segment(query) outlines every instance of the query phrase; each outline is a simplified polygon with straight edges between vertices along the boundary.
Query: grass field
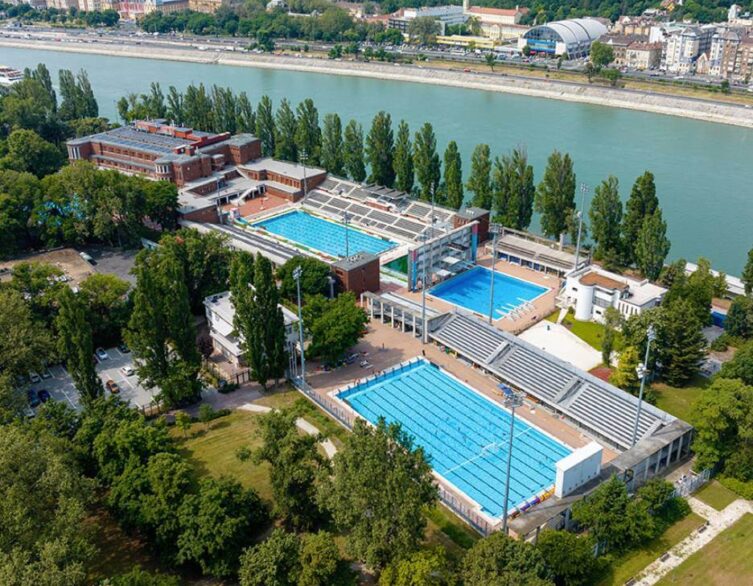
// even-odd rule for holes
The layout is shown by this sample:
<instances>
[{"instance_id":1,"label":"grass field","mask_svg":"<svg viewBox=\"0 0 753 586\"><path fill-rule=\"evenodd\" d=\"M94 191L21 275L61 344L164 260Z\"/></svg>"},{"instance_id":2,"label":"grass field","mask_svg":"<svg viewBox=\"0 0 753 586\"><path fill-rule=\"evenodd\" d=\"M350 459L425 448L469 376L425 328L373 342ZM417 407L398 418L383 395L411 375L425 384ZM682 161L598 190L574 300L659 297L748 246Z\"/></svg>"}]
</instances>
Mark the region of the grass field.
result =
<instances>
[{"instance_id":1,"label":"grass field","mask_svg":"<svg viewBox=\"0 0 753 586\"><path fill-rule=\"evenodd\" d=\"M613 562L609 571L598 583L599 586L615 586L622 585L631 578L637 575L645 568L672 547L684 539L704 523L703 519L695 513L691 513L665 530L664 534L645 544L642 548L631 551L618 558Z\"/></svg>"},{"instance_id":2,"label":"grass field","mask_svg":"<svg viewBox=\"0 0 753 586\"><path fill-rule=\"evenodd\" d=\"M725 508L740 497L734 492L724 486L714 479L692 495L701 501L719 511Z\"/></svg>"},{"instance_id":3,"label":"grass field","mask_svg":"<svg viewBox=\"0 0 753 586\"><path fill-rule=\"evenodd\" d=\"M663 586L672 585L694 586L726 586L732 584L753 584L753 556L749 555L753 539L753 515L746 514L732 526L720 534L699 551L691 556L658 583Z\"/></svg>"},{"instance_id":4,"label":"grass field","mask_svg":"<svg viewBox=\"0 0 753 586\"><path fill-rule=\"evenodd\" d=\"M679 388L670 386L663 383L656 383L652 385L652 389L655 393L657 397L657 401L656 406L681 419L687 422L691 422L693 404L698 400L704 390L710 383L709 379L698 376L686 387Z\"/></svg>"},{"instance_id":5,"label":"grass field","mask_svg":"<svg viewBox=\"0 0 753 586\"><path fill-rule=\"evenodd\" d=\"M602 324L594 322L584 322L575 320L574 316L572 312L568 312L562 323L571 332L597 350L601 351L603 338L605 329ZM614 350L617 351L621 348L621 338L618 332L615 339L615 345ZM555 324L559 315L559 310L546 318Z\"/></svg>"}]
</instances>

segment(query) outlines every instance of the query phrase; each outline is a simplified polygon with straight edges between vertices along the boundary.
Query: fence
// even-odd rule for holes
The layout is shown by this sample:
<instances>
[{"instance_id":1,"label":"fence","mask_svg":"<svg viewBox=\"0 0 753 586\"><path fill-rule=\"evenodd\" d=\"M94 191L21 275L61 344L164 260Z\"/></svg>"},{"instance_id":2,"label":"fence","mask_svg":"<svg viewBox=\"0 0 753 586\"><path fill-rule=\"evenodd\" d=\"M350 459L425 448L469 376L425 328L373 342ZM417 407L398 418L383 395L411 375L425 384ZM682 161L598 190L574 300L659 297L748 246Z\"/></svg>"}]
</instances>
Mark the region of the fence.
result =
<instances>
[{"instance_id":1,"label":"fence","mask_svg":"<svg viewBox=\"0 0 753 586\"><path fill-rule=\"evenodd\" d=\"M698 474L693 474L686 476L685 475L675 482L675 490L673 494L674 497L686 497L693 493L710 480L711 476L711 469L706 469Z\"/></svg>"}]
</instances>

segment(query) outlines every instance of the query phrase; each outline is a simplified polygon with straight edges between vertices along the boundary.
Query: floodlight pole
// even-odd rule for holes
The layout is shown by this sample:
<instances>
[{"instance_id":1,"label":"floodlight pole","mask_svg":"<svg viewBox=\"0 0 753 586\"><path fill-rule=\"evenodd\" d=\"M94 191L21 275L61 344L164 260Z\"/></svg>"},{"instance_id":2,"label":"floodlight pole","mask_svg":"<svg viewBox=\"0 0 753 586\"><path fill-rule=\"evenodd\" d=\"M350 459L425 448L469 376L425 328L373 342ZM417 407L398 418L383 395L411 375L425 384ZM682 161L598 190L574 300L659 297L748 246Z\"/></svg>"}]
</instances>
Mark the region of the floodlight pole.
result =
<instances>
[{"instance_id":1,"label":"floodlight pole","mask_svg":"<svg viewBox=\"0 0 753 586\"><path fill-rule=\"evenodd\" d=\"M508 448L506 468L506 480L503 510L503 520L502 533L507 535L508 531L508 514L509 500L510 484L514 429L515 409L523 405L523 395L514 391L508 387L501 385L500 386L505 394L504 404L511 412Z\"/></svg>"},{"instance_id":2,"label":"floodlight pole","mask_svg":"<svg viewBox=\"0 0 753 586\"><path fill-rule=\"evenodd\" d=\"M585 183L582 183L580 187L582 196L581 201L581 209L576 213L579 221L578 233L575 256L575 263L574 270L578 270L582 234L583 220L583 216L585 209L585 199L589 189Z\"/></svg>"},{"instance_id":3,"label":"floodlight pole","mask_svg":"<svg viewBox=\"0 0 753 586\"><path fill-rule=\"evenodd\" d=\"M491 325L493 322L494 300L494 283L496 256L496 249L498 233L501 231L501 225L497 224L490 224L489 231L493 233L492 250L491 279L490 291L489 310L488 320Z\"/></svg>"},{"instance_id":4,"label":"floodlight pole","mask_svg":"<svg viewBox=\"0 0 753 586\"><path fill-rule=\"evenodd\" d=\"M638 405L632 438L631 447L636 444L639 425L642 410L642 406L645 384L648 373L648 364L651 342L655 340L656 336L656 332L653 324L649 326L647 333L647 342L644 363L641 365L639 364L637 369L638 373L641 378L641 382L638 400Z\"/></svg>"},{"instance_id":5,"label":"floodlight pole","mask_svg":"<svg viewBox=\"0 0 753 586\"><path fill-rule=\"evenodd\" d=\"M297 306L299 325L299 342L301 354L301 379L304 384L305 382L305 359L303 326L301 306L301 294L300 281L302 274L302 268L299 264L293 271L293 277L296 282L297 290Z\"/></svg>"},{"instance_id":6,"label":"floodlight pole","mask_svg":"<svg viewBox=\"0 0 753 586\"><path fill-rule=\"evenodd\" d=\"M350 217L349 212L345 211L341 213L345 228L345 257L348 258L349 256L349 221Z\"/></svg>"},{"instance_id":7,"label":"floodlight pole","mask_svg":"<svg viewBox=\"0 0 753 586\"><path fill-rule=\"evenodd\" d=\"M421 316L422 330L421 335L422 343L424 344L428 342L427 333L426 304L427 276L427 257L426 250L424 250L422 285L422 295ZM424 249L426 246L426 242L430 239L425 232L418 237L424 244Z\"/></svg>"},{"instance_id":8,"label":"floodlight pole","mask_svg":"<svg viewBox=\"0 0 753 586\"><path fill-rule=\"evenodd\" d=\"M307 159L307 151L304 149L302 149L299 154L299 159L301 163L303 170L303 196L306 197L307 193L307 185L306 168L305 163Z\"/></svg>"}]
</instances>

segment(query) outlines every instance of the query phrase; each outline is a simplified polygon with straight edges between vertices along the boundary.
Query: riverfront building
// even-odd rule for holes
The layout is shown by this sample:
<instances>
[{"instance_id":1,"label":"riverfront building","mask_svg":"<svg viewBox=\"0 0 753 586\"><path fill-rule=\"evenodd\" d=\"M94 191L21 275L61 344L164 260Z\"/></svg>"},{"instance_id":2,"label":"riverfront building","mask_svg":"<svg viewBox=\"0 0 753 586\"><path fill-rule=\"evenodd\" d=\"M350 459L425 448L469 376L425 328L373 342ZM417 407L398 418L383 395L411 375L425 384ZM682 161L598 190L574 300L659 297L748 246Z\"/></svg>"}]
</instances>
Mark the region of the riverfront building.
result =
<instances>
[{"instance_id":1,"label":"riverfront building","mask_svg":"<svg viewBox=\"0 0 753 586\"><path fill-rule=\"evenodd\" d=\"M440 34L444 35L447 26L459 25L464 23L467 17L464 15L462 7L458 6L431 6L433 7L409 8L403 8L389 16L388 27L399 30L407 37L410 25L416 18L432 18L439 24L440 30Z\"/></svg>"},{"instance_id":2,"label":"riverfront building","mask_svg":"<svg viewBox=\"0 0 753 586\"><path fill-rule=\"evenodd\" d=\"M518 39L518 48L522 50L528 45L532 52L558 56L565 55L572 59L585 57L590 53L591 44L607 33L607 27L601 20L593 18L579 18L552 22L542 25L533 27Z\"/></svg>"},{"instance_id":3,"label":"riverfront building","mask_svg":"<svg viewBox=\"0 0 753 586\"><path fill-rule=\"evenodd\" d=\"M217 134L167 124L165 120L137 121L130 125L85 137L73 139L67 142L69 161L87 160L102 168L114 169L126 173L144 175L153 179L171 181L180 186L208 177L230 165L238 165L261 157L261 141L252 135L244 134L232 136L228 132Z\"/></svg>"}]
</instances>

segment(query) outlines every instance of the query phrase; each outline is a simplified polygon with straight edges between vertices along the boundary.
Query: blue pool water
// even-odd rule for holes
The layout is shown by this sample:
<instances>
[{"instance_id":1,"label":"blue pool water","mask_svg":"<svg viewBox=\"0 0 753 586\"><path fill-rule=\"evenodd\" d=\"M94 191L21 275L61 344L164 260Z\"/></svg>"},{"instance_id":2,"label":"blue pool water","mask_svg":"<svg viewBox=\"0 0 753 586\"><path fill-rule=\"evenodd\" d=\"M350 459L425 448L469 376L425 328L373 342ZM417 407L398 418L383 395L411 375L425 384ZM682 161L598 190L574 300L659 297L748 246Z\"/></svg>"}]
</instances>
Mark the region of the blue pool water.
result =
<instances>
[{"instance_id":1,"label":"blue pool water","mask_svg":"<svg viewBox=\"0 0 753 586\"><path fill-rule=\"evenodd\" d=\"M469 310L486 316L489 312L489 303L492 271L481 266L477 266L430 289L430 294L438 298ZM494 319L500 318L521 305L538 297L547 291L547 288L513 277L494 271Z\"/></svg>"},{"instance_id":2,"label":"blue pool water","mask_svg":"<svg viewBox=\"0 0 753 586\"><path fill-rule=\"evenodd\" d=\"M485 512L494 517L500 517L503 511L510 418L509 412L471 389L426 360L418 360L356 387L340 392L338 396L345 401L361 416L374 424L383 416L387 422L399 422L407 432L415 438L416 444L423 447L435 471L480 505ZM509 510L554 485L556 473L555 463L572 452L567 447L517 417L514 424Z\"/></svg>"},{"instance_id":3,"label":"blue pool water","mask_svg":"<svg viewBox=\"0 0 753 586\"><path fill-rule=\"evenodd\" d=\"M299 210L295 210L252 224L257 227L262 227L272 233L334 257L342 257L346 255L346 228L341 224L326 220ZM395 242L365 233L350 226L347 230L348 246L348 251L351 255L360 252L378 254L396 246Z\"/></svg>"}]
</instances>

